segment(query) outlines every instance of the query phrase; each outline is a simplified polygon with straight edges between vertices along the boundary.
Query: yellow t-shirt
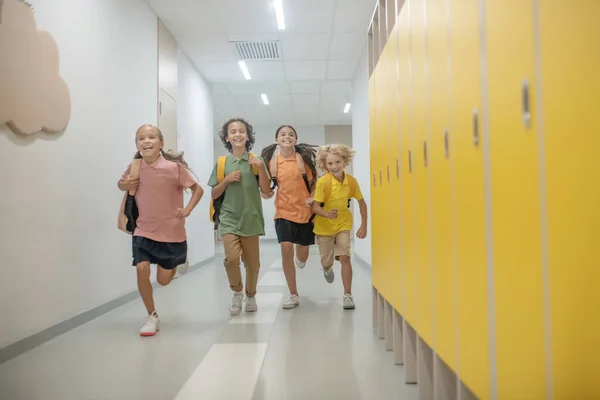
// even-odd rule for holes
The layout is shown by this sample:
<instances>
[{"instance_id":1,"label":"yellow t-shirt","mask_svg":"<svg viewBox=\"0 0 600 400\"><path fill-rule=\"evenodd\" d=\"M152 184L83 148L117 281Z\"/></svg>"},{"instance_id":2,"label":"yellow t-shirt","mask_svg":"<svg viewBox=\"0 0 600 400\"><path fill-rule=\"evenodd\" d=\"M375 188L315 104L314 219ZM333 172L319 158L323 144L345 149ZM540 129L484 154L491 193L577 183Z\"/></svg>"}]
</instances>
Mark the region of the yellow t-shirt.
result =
<instances>
[{"instance_id":1,"label":"yellow t-shirt","mask_svg":"<svg viewBox=\"0 0 600 400\"><path fill-rule=\"evenodd\" d=\"M350 175L345 173L343 182L339 182L335 177L331 177L332 184L331 191L326 203L324 204L323 209L328 212L334 209L338 209L338 215L336 219L329 219L317 215L314 220L314 234L324 236L330 236L346 230L351 231L353 227L353 220L352 215L348 207L349 183L349 179L354 180L354 198L358 200L364 199L358 184L355 178ZM318 203L323 203L325 198L325 186L324 179L329 179L324 176L317 180L314 201Z\"/></svg>"}]
</instances>

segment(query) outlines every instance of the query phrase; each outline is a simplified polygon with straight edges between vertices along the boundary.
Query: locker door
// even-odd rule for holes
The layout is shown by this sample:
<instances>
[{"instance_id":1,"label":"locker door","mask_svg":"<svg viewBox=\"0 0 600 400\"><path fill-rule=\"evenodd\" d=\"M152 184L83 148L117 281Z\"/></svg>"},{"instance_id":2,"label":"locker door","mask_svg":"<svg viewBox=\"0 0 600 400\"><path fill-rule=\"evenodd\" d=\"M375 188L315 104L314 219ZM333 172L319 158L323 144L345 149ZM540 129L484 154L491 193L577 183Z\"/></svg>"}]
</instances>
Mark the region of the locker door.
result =
<instances>
[{"instance_id":1,"label":"locker door","mask_svg":"<svg viewBox=\"0 0 600 400\"><path fill-rule=\"evenodd\" d=\"M391 128L389 132L390 140L389 148L390 152L390 195L391 203L389 209L391 213L390 246L392 250L392 268L393 268L391 280L393 287L393 294L392 296L394 308L399 311L402 309L402 267L401 228L402 221L400 209L401 201L400 178L400 114L399 69L398 46L398 26L396 23L390 37L392 60L391 64L393 81L390 83L393 88L390 104L392 104L391 121Z\"/></svg>"},{"instance_id":2,"label":"locker door","mask_svg":"<svg viewBox=\"0 0 600 400\"><path fill-rule=\"evenodd\" d=\"M456 370L456 341L455 322L456 316L454 304L455 295L454 286L455 279L454 268L453 227L452 212L451 161L454 155L450 153L450 136L453 132L450 123L449 80L446 11L445 0L427 0L427 53L429 76L430 132L429 136L430 148L430 160L429 167L432 183L432 196L434 291L435 350L451 369Z\"/></svg>"},{"instance_id":3,"label":"locker door","mask_svg":"<svg viewBox=\"0 0 600 400\"><path fill-rule=\"evenodd\" d=\"M377 188L374 184L373 180L371 180L371 220L372 231L370 236L372 252L372 284L379 291L381 281L380 276L379 264L377 256L377 240L379 239L377 235L377 221L378 211L376 206L378 193L377 192ZM376 92L376 70L374 70L369 80L369 90L370 126L370 165L371 175L375 170L376 157L377 151L376 134L377 134L375 121L376 117L376 108L377 100L375 96Z\"/></svg>"},{"instance_id":4,"label":"locker door","mask_svg":"<svg viewBox=\"0 0 600 400\"><path fill-rule=\"evenodd\" d=\"M479 2L471 0L450 0L450 7L451 87L452 149L454 168L455 213L456 225L457 289L458 313L457 317L459 341L459 373L463 381L478 398L485 399L490 398L489 338L487 264L484 183L484 160L481 142L481 90Z\"/></svg>"},{"instance_id":5,"label":"locker door","mask_svg":"<svg viewBox=\"0 0 600 400\"><path fill-rule=\"evenodd\" d=\"M409 42L410 36L409 4L407 1L402 8L398 21L399 31L398 40L400 106L400 149L402 161L400 168L401 176L402 208L402 224L401 228L403 265L403 301L404 317L408 323L415 327L417 314L416 293L416 281L415 256L413 186L412 182L413 158L410 116L411 95L410 90L410 49Z\"/></svg>"},{"instance_id":6,"label":"locker door","mask_svg":"<svg viewBox=\"0 0 600 400\"><path fill-rule=\"evenodd\" d=\"M377 277L377 283L376 288L380 293L384 290L383 268L381 254L381 223L380 218L382 211L380 202L381 200L381 186L376 179L372 196L372 223L373 231L372 250L373 272ZM374 128L372 136L371 150L372 156L371 160L372 166L372 174L377 174L379 169L379 150L380 128L382 115L381 108L381 98L382 94L381 89L382 86L380 77L381 73L381 57L379 61L375 66L374 71L371 78L374 83L374 103L373 107L374 119Z\"/></svg>"},{"instance_id":7,"label":"locker door","mask_svg":"<svg viewBox=\"0 0 600 400\"><path fill-rule=\"evenodd\" d=\"M415 152L414 178L413 183L415 198L414 206L415 218L415 262L417 279L417 303L418 315L416 328L423 340L432 346L433 324L432 278L431 269L431 229L429 187L429 173L427 155L430 145L428 141L428 107L426 61L425 4L425 0L410 0L410 38L412 66L412 94L411 109L413 144Z\"/></svg>"},{"instance_id":8,"label":"locker door","mask_svg":"<svg viewBox=\"0 0 600 400\"><path fill-rule=\"evenodd\" d=\"M491 189L494 280L496 356L498 387L498 398L546 399L543 296L542 289L539 172L539 144L536 130L538 115L535 104L538 91L535 84L534 53L533 1L523 1L508 7L505 0L486 0L485 12L486 50L488 88ZM532 118L524 117L527 110Z\"/></svg>"},{"instance_id":9,"label":"locker door","mask_svg":"<svg viewBox=\"0 0 600 400\"><path fill-rule=\"evenodd\" d=\"M395 306L399 301L399 287L396 283L397 273L400 267L400 258L398 249L399 239L398 235L399 225L399 182L397 178L395 165L397 156L399 139L398 134L398 109L397 105L398 93L396 64L397 60L397 28L395 25L391 30L387 45L389 50L387 68L387 83L389 88L388 105L388 124L385 133L385 153L386 157L384 175L387 202L386 206L387 222L387 249L386 253L389 267L387 279L389 283L390 303ZM388 7L393 7L393 4L388 4Z\"/></svg>"},{"instance_id":10,"label":"locker door","mask_svg":"<svg viewBox=\"0 0 600 400\"><path fill-rule=\"evenodd\" d=\"M551 361L555 400L600 398L599 372L600 368L600 349L597 342L600 337L600 323L598 318L600 306L600 264L598 252L600 248L600 187L598 183L600 136L600 2L596 0L567 1L563 0L539 0L539 33L541 37L541 70L543 94L543 138L545 146L547 226L548 238L547 248L550 283Z\"/></svg>"}]
</instances>

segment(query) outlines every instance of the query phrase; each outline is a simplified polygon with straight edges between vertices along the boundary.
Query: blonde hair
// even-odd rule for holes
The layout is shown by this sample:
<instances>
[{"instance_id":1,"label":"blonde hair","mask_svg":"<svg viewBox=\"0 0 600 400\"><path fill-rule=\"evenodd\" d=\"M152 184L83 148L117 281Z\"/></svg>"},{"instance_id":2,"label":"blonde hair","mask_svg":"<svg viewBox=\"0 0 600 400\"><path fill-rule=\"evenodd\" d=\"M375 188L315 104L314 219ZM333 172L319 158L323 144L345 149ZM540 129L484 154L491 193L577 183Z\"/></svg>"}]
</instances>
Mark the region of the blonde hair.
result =
<instances>
[{"instance_id":1,"label":"blonde hair","mask_svg":"<svg viewBox=\"0 0 600 400\"><path fill-rule=\"evenodd\" d=\"M168 151L161 150L161 153L164 158L169 161L175 162L183 166L187 169L190 170L189 166L183 157L184 152L175 153L170 150ZM164 136L159 128L151 124L145 124L140 126L136 132L136 144L137 142L137 135L140 131L144 129L149 129L147 128L154 130L158 135L160 140L164 145ZM138 150L134 158L142 158L141 154Z\"/></svg>"},{"instance_id":2,"label":"blonde hair","mask_svg":"<svg viewBox=\"0 0 600 400\"><path fill-rule=\"evenodd\" d=\"M317 165L322 172L324 173L328 172L326 165L327 156L331 154L339 156L343 159L344 163L344 168L348 167L352 163L355 153L353 149L348 146L341 144L332 144L328 145L322 146L317 150Z\"/></svg>"}]
</instances>

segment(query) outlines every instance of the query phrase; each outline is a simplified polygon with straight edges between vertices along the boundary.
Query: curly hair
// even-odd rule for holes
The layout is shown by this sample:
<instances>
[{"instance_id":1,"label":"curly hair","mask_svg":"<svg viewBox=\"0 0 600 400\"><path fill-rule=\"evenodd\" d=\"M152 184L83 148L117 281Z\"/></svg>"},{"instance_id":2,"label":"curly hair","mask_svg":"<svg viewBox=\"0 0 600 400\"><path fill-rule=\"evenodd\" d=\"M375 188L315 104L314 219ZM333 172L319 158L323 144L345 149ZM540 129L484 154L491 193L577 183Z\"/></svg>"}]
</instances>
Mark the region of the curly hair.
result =
<instances>
[{"instance_id":1,"label":"curly hair","mask_svg":"<svg viewBox=\"0 0 600 400\"><path fill-rule=\"evenodd\" d=\"M355 153L353 149L348 146L341 144L331 144L319 147L316 155L318 168L325 174L327 170L326 164L327 156L331 154L336 155L342 157L344 164L344 168L349 166L353 160Z\"/></svg>"},{"instance_id":2,"label":"curly hair","mask_svg":"<svg viewBox=\"0 0 600 400\"><path fill-rule=\"evenodd\" d=\"M316 149L319 146L303 143L299 143L294 146L294 150L299 153L305 162L311 170L313 179L309 182L309 186L313 187L317 179L316 160ZM268 167L278 145L275 143L264 148L261 153L261 156ZM294 127L290 125L282 125L275 131L275 138L276 140L281 129L287 128L292 129L298 140L298 135ZM275 181L272 190L276 185Z\"/></svg>"},{"instance_id":3,"label":"curly hair","mask_svg":"<svg viewBox=\"0 0 600 400\"><path fill-rule=\"evenodd\" d=\"M227 141L228 132L228 128L230 124L235 122L239 122L244 124L246 128L246 132L248 139L245 146L247 151L249 151L253 148L255 141L255 134L252 125L242 118L238 117L239 118L232 118L224 123L219 133L219 137L225 148L230 152L232 151L232 144Z\"/></svg>"}]
</instances>

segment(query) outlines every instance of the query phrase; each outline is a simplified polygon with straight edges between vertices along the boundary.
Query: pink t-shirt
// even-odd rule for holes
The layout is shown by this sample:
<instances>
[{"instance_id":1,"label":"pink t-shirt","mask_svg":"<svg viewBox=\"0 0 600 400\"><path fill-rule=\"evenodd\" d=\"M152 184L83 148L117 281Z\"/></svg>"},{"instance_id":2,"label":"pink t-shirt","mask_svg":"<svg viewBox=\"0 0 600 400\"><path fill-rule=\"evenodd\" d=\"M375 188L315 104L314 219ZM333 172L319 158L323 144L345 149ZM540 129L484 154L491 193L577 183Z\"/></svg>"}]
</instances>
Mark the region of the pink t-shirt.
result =
<instances>
[{"instance_id":1,"label":"pink t-shirt","mask_svg":"<svg viewBox=\"0 0 600 400\"><path fill-rule=\"evenodd\" d=\"M175 213L178 208L183 208L184 190L197 184L185 167L175 162L169 161L160 156L153 164L149 165L142 161L139 178L140 182L135 197L139 212L134 236L141 236L159 242L178 243L186 241L185 220L176 218ZM129 175L131 167L131 163L123 175L122 179Z\"/></svg>"}]
</instances>

